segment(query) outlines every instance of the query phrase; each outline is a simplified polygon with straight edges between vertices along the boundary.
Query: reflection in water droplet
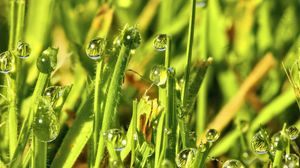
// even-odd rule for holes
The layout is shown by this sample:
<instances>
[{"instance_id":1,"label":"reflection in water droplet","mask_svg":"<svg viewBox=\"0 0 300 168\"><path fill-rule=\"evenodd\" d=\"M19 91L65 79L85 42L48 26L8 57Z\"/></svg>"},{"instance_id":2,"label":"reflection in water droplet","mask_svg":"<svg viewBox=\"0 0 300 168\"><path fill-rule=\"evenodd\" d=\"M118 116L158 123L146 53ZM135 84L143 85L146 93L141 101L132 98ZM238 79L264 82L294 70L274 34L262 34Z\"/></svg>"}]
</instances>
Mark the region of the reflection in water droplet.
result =
<instances>
[{"instance_id":1,"label":"reflection in water droplet","mask_svg":"<svg viewBox=\"0 0 300 168\"><path fill-rule=\"evenodd\" d=\"M155 65L151 70L150 75L150 79L155 85L160 86L165 84L167 80L167 72L165 67L161 65Z\"/></svg>"},{"instance_id":2,"label":"reflection in water droplet","mask_svg":"<svg viewBox=\"0 0 300 168\"><path fill-rule=\"evenodd\" d=\"M286 133L290 139L290 140L294 140L298 138L299 134L299 132L298 128L294 126L291 126L286 129Z\"/></svg>"},{"instance_id":3,"label":"reflection in water droplet","mask_svg":"<svg viewBox=\"0 0 300 168\"><path fill-rule=\"evenodd\" d=\"M190 164L194 161L196 154L196 149L192 148L188 148L183 150L179 153L178 153L175 159L177 166L181 168L184 167L188 166L186 165L192 165Z\"/></svg>"},{"instance_id":4,"label":"reflection in water droplet","mask_svg":"<svg viewBox=\"0 0 300 168\"><path fill-rule=\"evenodd\" d=\"M106 40L103 38L96 38L92 40L91 40L86 48L86 53L88 57L94 60L97 60L103 57L104 55L106 44Z\"/></svg>"},{"instance_id":5,"label":"reflection in water droplet","mask_svg":"<svg viewBox=\"0 0 300 168\"><path fill-rule=\"evenodd\" d=\"M268 145L263 138L260 133L257 133L252 137L251 142L251 146L253 151L258 154L263 154L267 153L268 149Z\"/></svg>"},{"instance_id":6,"label":"reflection in water droplet","mask_svg":"<svg viewBox=\"0 0 300 168\"><path fill-rule=\"evenodd\" d=\"M23 59L28 58L31 53L31 49L28 43L24 42L20 42L22 41L18 42L16 50L16 54L19 58Z\"/></svg>"},{"instance_id":7,"label":"reflection in water droplet","mask_svg":"<svg viewBox=\"0 0 300 168\"><path fill-rule=\"evenodd\" d=\"M219 133L214 129L209 129L206 134L206 138L208 142L213 142L217 141L219 137Z\"/></svg>"},{"instance_id":8,"label":"reflection in water droplet","mask_svg":"<svg viewBox=\"0 0 300 168\"><path fill-rule=\"evenodd\" d=\"M5 74L7 74L13 70L13 54L12 56L11 52L7 51L3 52L0 55L0 73Z\"/></svg>"},{"instance_id":9,"label":"reflection in water droplet","mask_svg":"<svg viewBox=\"0 0 300 168\"><path fill-rule=\"evenodd\" d=\"M160 34L156 36L153 42L153 45L156 50L161 51L165 51L167 46L167 35L165 34Z\"/></svg>"}]
</instances>

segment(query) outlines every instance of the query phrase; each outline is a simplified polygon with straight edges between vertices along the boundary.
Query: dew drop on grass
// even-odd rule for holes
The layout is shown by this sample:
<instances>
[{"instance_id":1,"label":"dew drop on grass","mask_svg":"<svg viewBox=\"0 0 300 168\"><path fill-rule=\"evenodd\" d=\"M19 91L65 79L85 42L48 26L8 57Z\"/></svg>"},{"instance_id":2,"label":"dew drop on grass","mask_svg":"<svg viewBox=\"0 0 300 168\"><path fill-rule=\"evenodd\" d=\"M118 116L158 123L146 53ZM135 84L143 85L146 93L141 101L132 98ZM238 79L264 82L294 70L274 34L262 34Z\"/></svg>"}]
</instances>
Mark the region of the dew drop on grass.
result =
<instances>
[{"instance_id":1,"label":"dew drop on grass","mask_svg":"<svg viewBox=\"0 0 300 168\"><path fill-rule=\"evenodd\" d=\"M105 52L106 44L106 40L103 38L94 38L96 39L92 39L89 43L86 48L86 53L88 57L94 60L98 60L102 58Z\"/></svg>"},{"instance_id":2,"label":"dew drop on grass","mask_svg":"<svg viewBox=\"0 0 300 168\"><path fill-rule=\"evenodd\" d=\"M167 71L165 67L161 65L155 65L151 70L150 75L150 79L155 85L160 86L164 85L166 83L167 79Z\"/></svg>"},{"instance_id":3,"label":"dew drop on grass","mask_svg":"<svg viewBox=\"0 0 300 168\"><path fill-rule=\"evenodd\" d=\"M200 8L205 8L207 5L207 0L199 0L196 2L196 6Z\"/></svg>"},{"instance_id":4,"label":"dew drop on grass","mask_svg":"<svg viewBox=\"0 0 300 168\"><path fill-rule=\"evenodd\" d=\"M178 167L181 168L186 167L186 165L190 165L195 159L196 153L196 149L192 148L188 148L181 151L181 152L177 154L175 160Z\"/></svg>"},{"instance_id":5,"label":"dew drop on grass","mask_svg":"<svg viewBox=\"0 0 300 168\"><path fill-rule=\"evenodd\" d=\"M160 34L156 36L153 42L153 45L156 50L161 51L165 51L167 46L167 35L165 34Z\"/></svg>"},{"instance_id":6,"label":"dew drop on grass","mask_svg":"<svg viewBox=\"0 0 300 168\"><path fill-rule=\"evenodd\" d=\"M140 33L137 28L132 26L133 27L129 27L125 28L124 32L123 33L123 41L122 41L125 47L127 47L129 49L134 49L138 48L141 43L141 37Z\"/></svg>"},{"instance_id":7,"label":"dew drop on grass","mask_svg":"<svg viewBox=\"0 0 300 168\"><path fill-rule=\"evenodd\" d=\"M258 154L263 154L267 153L268 149L268 145L267 143L261 135L260 133L257 133L252 137L251 142L251 146L254 152Z\"/></svg>"},{"instance_id":8,"label":"dew drop on grass","mask_svg":"<svg viewBox=\"0 0 300 168\"><path fill-rule=\"evenodd\" d=\"M285 137L281 136L281 132L278 132L274 134L271 139L272 145L271 143L273 150L284 150L286 148L288 141Z\"/></svg>"},{"instance_id":9,"label":"dew drop on grass","mask_svg":"<svg viewBox=\"0 0 300 168\"><path fill-rule=\"evenodd\" d=\"M7 51L3 52L0 55L0 73L5 74L7 74L13 70L13 54L12 56L11 52Z\"/></svg>"},{"instance_id":10,"label":"dew drop on grass","mask_svg":"<svg viewBox=\"0 0 300 168\"><path fill-rule=\"evenodd\" d=\"M203 153L204 152L205 152L207 148L205 143L203 143L201 142L198 147L198 150Z\"/></svg>"},{"instance_id":11,"label":"dew drop on grass","mask_svg":"<svg viewBox=\"0 0 300 168\"><path fill-rule=\"evenodd\" d=\"M49 47L49 48L43 51L41 55L37 58L37 67L40 72L48 74L52 72L56 67L57 63L57 55L58 49L53 48Z\"/></svg>"},{"instance_id":12,"label":"dew drop on grass","mask_svg":"<svg viewBox=\"0 0 300 168\"><path fill-rule=\"evenodd\" d=\"M20 41L21 42L18 42L16 50L16 54L19 58L23 59L28 58L31 53L31 49L28 43Z\"/></svg>"},{"instance_id":13,"label":"dew drop on grass","mask_svg":"<svg viewBox=\"0 0 300 168\"><path fill-rule=\"evenodd\" d=\"M294 140L298 138L299 134L299 132L298 128L294 126L291 126L286 129L286 133L290 139L290 140Z\"/></svg>"},{"instance_id":14,"label":"dew drop on grass","mask_svg":"<svg viewBox=\"0 0 300 168\"><path fill-rule=\"evenodd\" d=\"M249 127L249 122L245 120L240 120L239 123L239 129L244 133L246 133L248 131Z\"/></svg>"},{"instance_id":15,"label":"dew drop on grass","mask_svg":"<svg viewBox=\"0 0 300 168\"><path fill-rule=\"evenodd\" d=\"M299 166L299 157L295 154L286 154L285 157L285 161L284 168L298 168Z\"/></svg>"},{"instance_id":16,"label":"dew drop on grass","mask_svg":"<svg viewBox=\"0 0 300 168\"><path fill-rule=\"evenodd\" d=\"M219 136L219 134L217 130L213 129L209 129L206 133L206 138L208 142L214 142L218 140Z\"/></svg>"},{"instance_id":17,"label":"dew drop on grass","mask_svg":"<svg viewBox=\"0 0 300 168\"><path fill-rule=\"evenodd\" d=\"M57 116L56 117L55 112L49 104L49 102L44 99L41 99L39 102L38 108L34 118L33 125L33 131L35 136L41 141L46 142L50 142L54 140L58 136L59 132L59 128L60 128Z\"/></svg>"},{"instance_id":18,"label":"dew drop on grass","mask_svg":"<svg viewBox=\"0 0 300 168\"><path fill-rule=\"evenodd\" d=\"M163 168L174 168L174 167L173 163L169 160L168 159L164 159L161 163L162 164L158 167Z\"/></svg>"},{"instance_id":19,"label":"dew drop on grass","mask_svg":"<svg viewBox=\"0 0 300 168\"><path fill-rule=\"evenodd\" d=\"M167 67L167 74L172 77L175 77L175 69L173 67L169 67L168 69Z\"/></svg>"},{"instance_id":20,"label":"dew drop on grass","mask_svg":"<svg viewBox=\"0 0 300 168\"><path fill-rule=\"evenodd\" d=\"M119 160L110 160L110 166L108 167L113 168L118 168L122 167L123 163Z\"/></svg>"},{"instance_id":21,"label":"dew drop on grass","mask_svg":"<svg viewBox=\"0 0 300 168\"><path fill-rule=\"evenodd\" d=\"M222 168L245 168L245 167L239 160L231 159L232 160L228 160L223 164Z\"/></svg>"},{"instance_id":22,"label":"dew drop on grass","mask_svg":"<svg viewBox=\"0 0 300 168\"><path fill-rule=\"evenodd\" d=\"M104 134L104 135L106 139L107 143L109 143L114 147L115 151L119 151L123 150L124 146L125 147L127 143L126 139L126 135L125 135L124 131L123 131L119 129L111 129L107 130Z\"/></svg>"}]
</instances>

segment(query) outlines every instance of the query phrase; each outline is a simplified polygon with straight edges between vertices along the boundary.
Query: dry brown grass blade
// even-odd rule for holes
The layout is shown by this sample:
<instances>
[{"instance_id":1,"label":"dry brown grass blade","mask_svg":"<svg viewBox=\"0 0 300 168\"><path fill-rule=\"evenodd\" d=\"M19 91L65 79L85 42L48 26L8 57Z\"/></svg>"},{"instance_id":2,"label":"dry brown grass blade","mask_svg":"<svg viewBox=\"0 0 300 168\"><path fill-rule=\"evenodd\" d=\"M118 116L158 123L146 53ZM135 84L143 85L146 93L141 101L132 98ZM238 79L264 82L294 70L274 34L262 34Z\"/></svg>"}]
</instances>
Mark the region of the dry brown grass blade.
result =
<instances>
[{"instance_id":1,"label":"dry brown grass blade","mask_svg":"<svg viewBox=\"0 0 300 168\"><path fill-rule=\"evenodd\" d=\"M222 107L220 111L214 119L208 126L207 129L211 128L215 129L220 132L226 127L235 116L238 111L240 108L244 103L247 96L248 92L258 84L268 72L270 69L276 65L276 61L271 53L267 53L254 68L250 74L242 84L240 88L236 94L230 100L226 105ZM202 135L203 136L199 137L197 142L198 144L202 141L204 136Z\"/></svg>"}]
</instances>

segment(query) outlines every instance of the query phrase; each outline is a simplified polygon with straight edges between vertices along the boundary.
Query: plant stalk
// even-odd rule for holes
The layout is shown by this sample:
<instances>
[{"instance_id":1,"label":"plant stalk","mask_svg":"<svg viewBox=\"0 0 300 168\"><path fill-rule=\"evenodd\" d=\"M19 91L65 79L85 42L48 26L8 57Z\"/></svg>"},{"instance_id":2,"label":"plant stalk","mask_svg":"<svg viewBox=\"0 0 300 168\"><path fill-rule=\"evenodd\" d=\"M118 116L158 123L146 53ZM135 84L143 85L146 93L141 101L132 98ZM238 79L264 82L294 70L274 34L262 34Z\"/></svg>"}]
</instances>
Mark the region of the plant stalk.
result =
<instances>
[{"instance_id":1,"label":"plant stalk","mask_svg":"<svg viewBox=\"0 0 300 168\"><path fill-rule=\"evenodd\" d=\"M122 45L120 53L113 72L111 82L108 89L106 101L105 103L102 123L101 132L102 133L108 130L110 127L112 119L112 114L115 109L116 105L117 107L117 103L116 96L117 98L121 88L123 78L130 53L130 49L129 49ZM104 142L104 137L100 135L99 141L96 158L95 162L94 167L98 167L103 157L105 147Z\"/></svg>"}]
</instances>

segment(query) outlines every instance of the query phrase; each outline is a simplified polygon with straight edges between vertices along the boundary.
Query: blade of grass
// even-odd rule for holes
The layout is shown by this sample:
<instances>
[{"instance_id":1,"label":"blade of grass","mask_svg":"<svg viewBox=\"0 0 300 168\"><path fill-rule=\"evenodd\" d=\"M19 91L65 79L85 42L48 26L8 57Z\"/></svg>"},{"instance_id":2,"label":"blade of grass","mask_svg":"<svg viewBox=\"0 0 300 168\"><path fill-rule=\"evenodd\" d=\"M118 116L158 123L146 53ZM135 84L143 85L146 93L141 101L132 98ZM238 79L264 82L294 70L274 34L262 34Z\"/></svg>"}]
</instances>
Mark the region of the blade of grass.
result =
<instances>
[{"instance_id":1,"label":"blade of grass","mask_svg":"<svg viewBox=\"0 0 300 168\"><path fill-rule=\"evenodd\" d=\"M248 92L259 82L276 63L275 59L273 58L272 54L269 53L259 62L244 82L241 86L239 90L234 97L232 97L228 103L224 106L223 107L215 118L208 126L208 128L213 128L220 132L226 127L236 114L238 110L244 102L245 99ZM198 138L197 144L199 144L201 140L203 136L199 137Z\"/></svg>"},{"instance_id":2,"label":"blade of grass","mask_svg":"<svg viewBox=\"0 0 300 168\"><path fill-rule=\"evenodd\" d=\"M130 53L130 49L129 49L122 45L120 53L117 60L114 71L112 75L111 81L109 86L108 87L107 96L104 108L103 119L101 130L102 133L108 130L110 126L112 120L111 116L112 117L111 113L115 110L118 100L117 99L120 91L125 70L129 57ZM103 156L104 151L105 147L104 142L104 137L100 135L98 147L97 151L96 160L93 166L98 167Z\"/></svg>"},{"instance_id":3,"label":"blade of grass","mask_svg":"<svg viewBox=\"0 0 300 168\"><path fill-rule=\"evenodd\" d=\"M83 102L78 110L76 119L73 124L71 128L67 133L61 145L52 162L50 167L52 168L61 167L72 167L76 160L79 155L82 151L92 133L93 122L93 118L92 111L90 108L92 106L92 102L90 98L92 94L92 90L90 89L87 94L87 99Z\"/></svg>"},{"instance_id":4,"label":"blade of grass","mask_svg":"<svg viewBox=\"0 0 300 168\"><path fill-rule=\"evenodd\" d=\"M18 167L20 164L23 153L24 150L29 138L31 132L31 128L33 120L33 117L37 109L37 103L45 88L48 81L49 75L50 74L46 74L40 73L38 77L37 83L32 96L31 99L31 106L29 109L29 114L25 120L22 126L19 137L18 142L18 143L13 159L11 163L11 167Z\"/></svg>"}]
</instances>

